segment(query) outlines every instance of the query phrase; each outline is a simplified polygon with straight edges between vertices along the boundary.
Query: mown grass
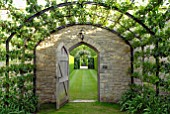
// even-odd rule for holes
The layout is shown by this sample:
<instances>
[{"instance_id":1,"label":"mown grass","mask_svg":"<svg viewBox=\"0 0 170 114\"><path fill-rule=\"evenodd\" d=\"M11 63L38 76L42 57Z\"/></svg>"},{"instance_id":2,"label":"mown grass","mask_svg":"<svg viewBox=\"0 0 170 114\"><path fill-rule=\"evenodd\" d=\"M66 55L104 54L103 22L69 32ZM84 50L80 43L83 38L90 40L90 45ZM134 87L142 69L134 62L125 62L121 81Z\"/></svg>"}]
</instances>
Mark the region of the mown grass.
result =
<instances>
[{"instance_id":1,"label":"mown grass","mask_svg":"<svg viewBox=\"0 0 170 114\"><path fill-rule=\"evenodd\" d=\"M111 103L103 103L99 102L96 102L92 103L69 103L62 107L61 109L57 110L55 108L55 104L45 104L41 106L40 110L41 111L36 114L126 114L126 112L120 112L119 109L119 105Z\"/></svg>"},{"instance_id":2,"label":"mown grass","mask_svg":"<svg viewBox=\"0 0 170 114\"><path fill-rule=\"evenodd\" d=\"M40 107L40 111L36 114L127 114L124 112L120 112L119 106L118 104L108 103L97 102L87 103L77 103L69 102L58 110L56 110L56 105L54 104L45 104ZM90 99L97 100L97 72L94 70L85 70L80 69L82 70L74 70L71 74L69 79L70 81L70 87L69 91L70 95L70 100L85 99Z\"/></svg>"},{"instance_id":3,"label":"mown grass","mask_svg":"<svg viewBox=\"0 0 170 114\"><path fill-rule=\"evenodd\" d=\"M83 99L93 100L97 100L97 72L94 70L81 69L79 70L74 70L71 74L69 79L70 83L69 93L70 97L70 100Z\"/></svg>"}]
</instances>

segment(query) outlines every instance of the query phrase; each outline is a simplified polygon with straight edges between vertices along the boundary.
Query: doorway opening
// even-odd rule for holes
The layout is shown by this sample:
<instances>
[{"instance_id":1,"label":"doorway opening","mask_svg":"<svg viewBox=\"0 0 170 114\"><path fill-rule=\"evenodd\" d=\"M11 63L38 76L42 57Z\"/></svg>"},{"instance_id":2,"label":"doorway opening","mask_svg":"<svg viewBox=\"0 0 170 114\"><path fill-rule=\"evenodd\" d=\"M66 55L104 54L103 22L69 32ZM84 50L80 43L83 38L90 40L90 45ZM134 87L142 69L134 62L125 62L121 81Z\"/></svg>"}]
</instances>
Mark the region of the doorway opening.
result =
<instances>
[{"instance_id":1,"label":"doorway opening","mask_svg":"<svg viewBox=\"0 0 170 114\"><path fill-rule=\"evenodd\" d=\"M90 100L97 101L99 98L99 75L98 71L99 61L99 54L97 50L92 46L83 42L81 42L77 44L70 48L69 53L69 75L69 99L70 101L81 100Z\"/></svg>"}]
</instances>

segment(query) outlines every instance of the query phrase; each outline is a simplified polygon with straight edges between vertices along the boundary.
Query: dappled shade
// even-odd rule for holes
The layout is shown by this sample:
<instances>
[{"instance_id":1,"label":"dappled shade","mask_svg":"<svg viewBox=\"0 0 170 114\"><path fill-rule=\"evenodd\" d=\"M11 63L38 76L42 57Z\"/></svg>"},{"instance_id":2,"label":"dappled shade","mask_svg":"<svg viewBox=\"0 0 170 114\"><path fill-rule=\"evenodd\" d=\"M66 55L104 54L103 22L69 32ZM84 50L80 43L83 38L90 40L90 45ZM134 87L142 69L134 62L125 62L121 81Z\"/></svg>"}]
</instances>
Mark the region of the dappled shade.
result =
<instances>
[{"instance_id":1,"label":"dappled shade","mask_svg":"<svg viewBox=\"0 0 170 114\"><path fill-rule=\"evenodd\" d=\"M146 4L139 4L137 0L85 0L68 0L57 2L54 0L47 0L42 4L37 3L37 0L26 0L26 8L18 9L12 3L13 0L2 0L0 3L1 10L5 10L5 16L0 17L7 17L7 19L0 19L0 37L0 73L1 77L0 86L1 86L0 93L0 113L19 112L33 112L36 110L37 102L35 95L36 82L36 77L35 70L36 72L35 62L36 48L44 39L48 39L51 34L66 27L77 25L91 25L103 28L113 32L125 41L131 47L131 69L128 70L131 74L131 84L137 83L142 88L139 90L144 90L153 89L157 97L161 94L166 95L170 92L170 78L169 74L170 68L170 41L169 37L170 31L169 27L170 19L170 6L168 0L163 1L147 0ZM149 88L144 89L145 86Z\"/></svg>"}]
</instances>

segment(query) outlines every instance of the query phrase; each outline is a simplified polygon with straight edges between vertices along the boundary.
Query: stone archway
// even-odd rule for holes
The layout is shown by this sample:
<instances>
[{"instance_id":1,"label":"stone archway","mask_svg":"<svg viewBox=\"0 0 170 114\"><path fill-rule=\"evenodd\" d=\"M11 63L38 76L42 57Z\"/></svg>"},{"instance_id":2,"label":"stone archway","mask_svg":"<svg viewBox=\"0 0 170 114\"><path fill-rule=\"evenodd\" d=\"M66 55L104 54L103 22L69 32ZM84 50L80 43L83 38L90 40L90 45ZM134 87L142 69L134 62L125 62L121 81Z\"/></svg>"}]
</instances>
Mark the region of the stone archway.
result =
<instances>
[{"instance_id":1,"label":"stone archway","mask_svg":"<svg viewBox=\"0 0 170 114\"><path fill-rule=\"evenodd\" d=\"M129 69L131 65L131 61L130 46L122 39L115 34L105 29L89 25L76 25L74 26L68 27L61 30L53 34L48 38L39 44L39 45L36 50L36 93L39 97L39 103L54 102L56 102L56 87L55 89L56 81L56 68L55 63L57 62L56 60L55 51L58 45L63 42L66 48L69 49L73 47L81 42L77 35L82 28L84 29L85 33L85 37L83 42L90 45L94 47L98 50L99 54L100 65L99 68L99 101L104 102L117 102L120 98L123 92L127 90L129 86L128 86L130 82L130 74Z\"/></svg>"}]
</instances>

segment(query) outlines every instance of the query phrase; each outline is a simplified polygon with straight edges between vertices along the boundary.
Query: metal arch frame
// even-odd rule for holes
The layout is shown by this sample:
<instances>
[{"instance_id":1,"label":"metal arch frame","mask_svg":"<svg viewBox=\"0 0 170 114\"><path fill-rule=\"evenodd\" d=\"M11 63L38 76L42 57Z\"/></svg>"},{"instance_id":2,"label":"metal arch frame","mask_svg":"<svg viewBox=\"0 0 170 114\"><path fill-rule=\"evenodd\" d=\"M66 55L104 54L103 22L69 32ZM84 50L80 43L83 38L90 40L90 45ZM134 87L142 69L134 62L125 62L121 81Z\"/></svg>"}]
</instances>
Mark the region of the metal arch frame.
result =
<instances>
[{"instance_id":1,"label":"metal arch frame","mask_svg":"<svg viewBox=\"0 0 170 114\"><path fill-rule=\"evenodd\" d=\"M110 6L104 3L90 2L92 1L84 2L80 3L76 1L72 2L68 2L59 4L55 6L52 6L40 11L35 14L31 16L27 19L26 18L25 23L27 23L31 21L36 17L40 16L46 12L57 8L71 5L78 4L84 5L85 4L89 4L102 6L108 9L112 9L117 11L120 12L120 13L125 15L132 19L140 25L145 29L147 30L149 34L154 35L156 34L146 25L139 19L127 12L122 12L119 8L114 6ZM10 41L16 33L17 32L12 32L10 36L7 38L6 43L6 66L9 66L9 43ZM17 28L20 29L24 26L22 25L21 25ZM132 55L131 60L133 60L133 56ZM119 35L121 34L117 33L118 36L121 36ZM106 29L108 28L106 27L102 27ZM112 30L110 31L114 31L114 32L116 31ZM133 50L132 46L131 49L132 50ZM99 25L95 25L98 26L99 28ZM133 55L133 53L130 54ZM132 80L131 80L132 82L134 81ZM34 62L36 62L35 60ZM109 31L109 28L108 29Z\"/></svg>"},{"instance_id":2,"label":"metal arch frame","mask_svg":"<svg viewBox=\"0 0 170 114\"><path fill-rule=\"evenodd\" d=\"M130 18L134 20L134 21L138 23L144 28L152 35L155 35L155 33L147 26L143 23L142 22L141 20L137 18L130 14L131 13L125 12L125 13L123 12L118 8L114 6L115 7L111 7L104 3L100 3L88 1L89 2L84 2L80 3L83 5L84 4L88 4L97 5L105 7L109 9L113 9L121 13L126 15ZM48 11L61 7L72 5L76 4L80 4L79 2L75 1L73 2L68 2L59 4L55 6L52 6L43 10L42 10L31 16L27 19L25 21L26 23L29 22L34 19L34 18L39 16ZM11 33L11 34L6 41L6 49L10 48L9 47L9 44L8 44L13 37L16 33L17 32L15 32ZM23 26L24 25L21 25L17 28L21 29Z\"/></svg>"},{"instance_id":3,"label":"metal arch frame","mask_svg":"<svg viewBox=\"0 0 170 114\"><path fill-rule=\"evenodd\" d=\"M82 2L82 6L84 4L88 4L97 5L105 7L109 9L113 9L121 13L126 15L130 18L134 20L134 21L138 23L144 28L152 35L155 35L155 33L147 26L143 23L142 22L141 20L137 18L130 14L131 13L125 12L125 13L123 12L118 8L114 6L115 7L111 7L104 3L100 3L88 1L89 2ZM72 5L76 4L80 4L79 2L75 1L73 2L68 2L59 4L55 6L52 6L43 10L42 10L31 16L27 19L25 21L26 23L29 22L34 19L34 18L39 16L48 11L61 7ZM17 32L13 32L8 38L6 41L7 44L13 37L16 33ZM21 29L23 25L21 25L17 28Z\"/></svg>"},{"instance_id":4,"label":"metal arch frame","mask_svg":"<svg viewBox=\"0 0 170 114\"><path fill-rule=\"evenodd\" d=\"M141 37L136 35L133 31L130 30L130 28L127 28L120 23L119 21L120 21L122 16L124 15L122 13L121 16L120 15L116 21L110 20L112 19L107 19L108 21L115 22L112 28L113 28L117 25L118 25L126 29L124 32L121 32L121 35L123 33L127 31L128 31L134 35L134 37L140 40L141 40ZM103 18L103 17L96 14L91 14L93 15L97 15L99 17ZM126 37L124 37L123 40L126 40L124 38ZM120 34L119 32L116 33L119 33ZM136 22L135 21L135 23L136 23ZM133 26L132 25L132 27L133 27ZM127 41L128 41L128 40L127 39Z\"/></svg>"},{"instance_id":5,"label":"metal arch frame","mask_svg":"<svg viewBox=\"0 0 170 114\"><path fill-rule=\"evenodd\" d=\"M131 64L131 74L133 74L134 70L133 61L134 63L134 50L130 43L122 36L117 32L113 30L108 28L109 27L103 27L102 25L90 23L90 22L85 23L87 24L81 24L77 23L73 24L68 24L64 26L61 26L50 32L51 34L63 29L67 28L65 27L70 27L78 25L90 25L104 29L108 30L108 31L113 33L115 34L124 40L127 45L129 45L130 49L131 58L130 56ZM36 93L36 49L39 44L46 39L42 39L44 40L41 40L35 45L33 53L34 53L34 67L35 65L34 70L33 86L34 86L33 92ZM131 78L131 84L135 83L134 82L134 78L132 76ZM98 54L98 50L94 50L97 51Z\"/></svg>"}]
</instances>

